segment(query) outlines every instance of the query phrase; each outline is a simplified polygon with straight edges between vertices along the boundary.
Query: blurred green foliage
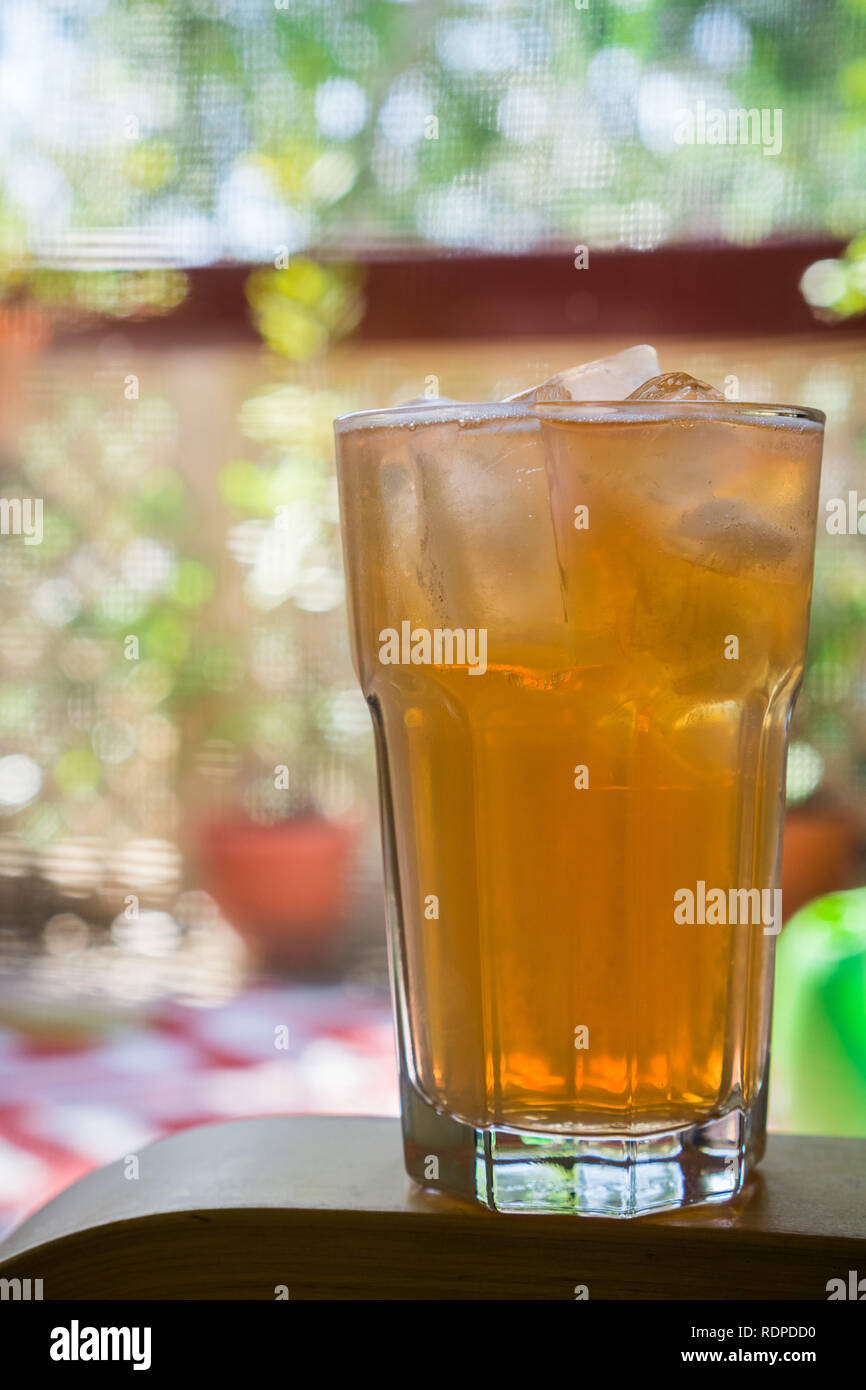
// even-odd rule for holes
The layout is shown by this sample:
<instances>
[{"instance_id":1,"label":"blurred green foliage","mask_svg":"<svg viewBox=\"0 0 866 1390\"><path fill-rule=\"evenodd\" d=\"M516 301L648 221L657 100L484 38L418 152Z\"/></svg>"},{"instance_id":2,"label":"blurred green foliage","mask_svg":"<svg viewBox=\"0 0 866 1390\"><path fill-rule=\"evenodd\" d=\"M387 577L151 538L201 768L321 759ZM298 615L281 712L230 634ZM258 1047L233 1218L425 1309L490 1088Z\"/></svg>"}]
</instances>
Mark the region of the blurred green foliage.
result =
<instances>
[{"instance_id":1,"label":"blurred green foliage","mask_svg":"<svg viewBox=\"0 0 866 1390\"><path fill-rule=\"evenodd\" d=\"M246 284L246 293L256 325L265 344L280 356L296 361L322 354L333 341L348 334L359 323L363 310L360 288L361 280L358 270L350 266L321 265L305 257L296 257L284 268L271 270L263 268L251 272Z\"/></svg>"},{"instance_id":2,"label":"blurred green foliage","mask_svg":"<svg viewBox=\"0 0 866 1390\"><path fill-rule=\"evenodd\" d=\"M145 796L136 796L131 788L164 785L186 709L209 689L209 630L202 618L217 586L214 564L197 532L198 507L177 467L154 457L176 454L177 414L166 397L123 400L123 374L114 368L101 385L85 391L66 388L58 401L44 400L39 416L22 430L18 459L3 479L7 494L43 498L43 540L33 547L15 535L5 538L0 576L0 616L5 661L0 687L0 725L6 744L41 768L42 782L38 804L25 799L13 822L27 844L41 845L70 830L119 831L154 813ZM22 620L28 633L16 661L10 644Z\"/></svg>"},{"instance_id":3,"label":"blurred green foliage","mask_svg":"<svg viewBox=\"0 0 866 1390\"><path fill-rule=\"evenodd\" d=\"M567 0L490 4L380 0L44 0L37 6L9 3L0 14L0 119L9 135L0 157L0 257L9 266L40 262L106 266L105 233L113 234L116 254L154 266L164 254L182 264L232 257L265 264L310 247L409 239L514 248L566 237L615 246L710 235L739 240L808 228L850 237L866 226L866 4L861 0L594 0L584 9ZM671 132L674 112L700 100L711 106L782 109L784 148L773 160L759 147L677 147ZM250 289L266 338L297 340L303 298L257 282ZM344 317L346 286L335 285L334 317Z\"/></svg>"}]
</instances>

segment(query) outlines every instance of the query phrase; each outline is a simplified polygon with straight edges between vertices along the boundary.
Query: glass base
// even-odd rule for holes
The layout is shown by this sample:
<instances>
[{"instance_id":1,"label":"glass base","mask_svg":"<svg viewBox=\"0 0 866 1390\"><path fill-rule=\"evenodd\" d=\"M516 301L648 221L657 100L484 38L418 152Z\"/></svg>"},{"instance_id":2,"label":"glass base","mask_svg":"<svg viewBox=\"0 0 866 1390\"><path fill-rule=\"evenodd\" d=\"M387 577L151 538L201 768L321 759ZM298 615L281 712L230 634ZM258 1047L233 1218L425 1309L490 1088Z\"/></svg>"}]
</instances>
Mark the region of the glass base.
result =
<instances>
[{"instance_id":1,"label":"glass base","mask_svg":"<svg viewBox=\"0 0 866 1390\"><path fill-rule=\"evenodd\" d=\"M688 1128L633 1136L610 1134L575 1137L516 1130L504 1127L478 1128L434 1109L409 1083L403 1083L403 1124L406 1165L410 1176L424 1186L476 1201L498 1212L557 1213L623 1218L706 1203L730 1201L741 1191L747 1175L762 1154L764 1105L731 1111Z\"/></svg>"}]
</instances>

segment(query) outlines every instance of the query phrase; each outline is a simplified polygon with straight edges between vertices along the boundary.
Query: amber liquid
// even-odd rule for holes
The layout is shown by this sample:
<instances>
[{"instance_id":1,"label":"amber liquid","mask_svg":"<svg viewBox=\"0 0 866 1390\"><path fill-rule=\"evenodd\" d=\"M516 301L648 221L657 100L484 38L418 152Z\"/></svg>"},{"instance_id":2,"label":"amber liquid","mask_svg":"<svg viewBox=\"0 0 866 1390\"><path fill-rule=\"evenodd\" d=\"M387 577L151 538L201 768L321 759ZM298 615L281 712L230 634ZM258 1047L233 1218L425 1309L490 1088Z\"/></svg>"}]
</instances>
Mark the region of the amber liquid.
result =
<instances>
[{"instance_id":1,"label":"amber liquid","mask_svg":"<svg viewBox=\"0 0 866 1390\"><path fill-rule=\"evenodd\" d=\"M496 428L447 422L410 432L367 429L341 442L341 477L357 665L377 729L392 883L398 997L405 1007L416 1084L433 1105L473 1124L562 1132L646 1131L688 1125L754 1100L765 1078L773 938L763 925L675 922L675 895L680 889L773 887L776 881L787 721L802 669L809 597L819 443L816 432L700 420L608 425L564 420L552 417ZM382 664L380 633L402 623L487 629L487 667Z\"/></svg>"}]
</instances>

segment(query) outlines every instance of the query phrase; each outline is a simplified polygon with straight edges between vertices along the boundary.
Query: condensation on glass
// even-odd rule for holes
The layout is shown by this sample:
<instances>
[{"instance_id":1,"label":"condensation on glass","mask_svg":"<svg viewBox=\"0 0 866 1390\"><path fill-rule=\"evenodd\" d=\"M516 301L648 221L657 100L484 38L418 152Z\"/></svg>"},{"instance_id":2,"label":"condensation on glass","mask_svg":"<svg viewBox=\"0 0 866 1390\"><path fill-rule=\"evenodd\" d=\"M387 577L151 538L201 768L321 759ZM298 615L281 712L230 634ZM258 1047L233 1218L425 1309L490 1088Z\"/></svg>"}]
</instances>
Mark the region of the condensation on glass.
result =
<instances>
[{"instance_id":1,"label":"condensation on glass","mask_svg":"<svg viewBox=\"0 0 866 1390\"><path fill-rule=\"evenodd\" d=\"M823 421L817 411L741 404L653 404L422 405L345 417L337 423L338 461L355 665L376 731L407 1168L414 1179L503 1209L626 1215L734 1196L764 1149L774 942L780 921L777 885L787 729L805 658Z\"/></svg>"}]
</instances>

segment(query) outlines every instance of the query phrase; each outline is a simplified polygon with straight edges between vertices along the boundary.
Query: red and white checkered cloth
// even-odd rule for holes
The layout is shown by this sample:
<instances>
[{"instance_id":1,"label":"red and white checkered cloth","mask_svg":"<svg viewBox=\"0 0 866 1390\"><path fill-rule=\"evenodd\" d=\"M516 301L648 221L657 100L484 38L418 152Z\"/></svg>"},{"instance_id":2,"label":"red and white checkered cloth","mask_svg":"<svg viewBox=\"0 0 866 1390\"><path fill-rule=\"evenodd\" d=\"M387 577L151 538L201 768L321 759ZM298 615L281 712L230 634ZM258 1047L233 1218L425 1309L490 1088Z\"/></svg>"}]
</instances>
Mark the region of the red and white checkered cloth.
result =
<instances>
[{"instance_id":1,"label":"red and white checkered cloth","mask_svg":"<svg viewBox=\"0 0 866 1390\"><path fill-rule=\"evenodd\" d=\"M88 1170L134 1152L157 1137L197 1124L239 1117L289 1113L398 1114L398 1092L390 1005L381 995L332 988L256 986L219 1008L207 1009L164 1003L154 1008L146 1020L95 1035L90 1042L65 1045L0 1026L0 1236ZM276 1046L277 1030L288 1028L288 1048Z\"/></svg>"}]
</instances>

